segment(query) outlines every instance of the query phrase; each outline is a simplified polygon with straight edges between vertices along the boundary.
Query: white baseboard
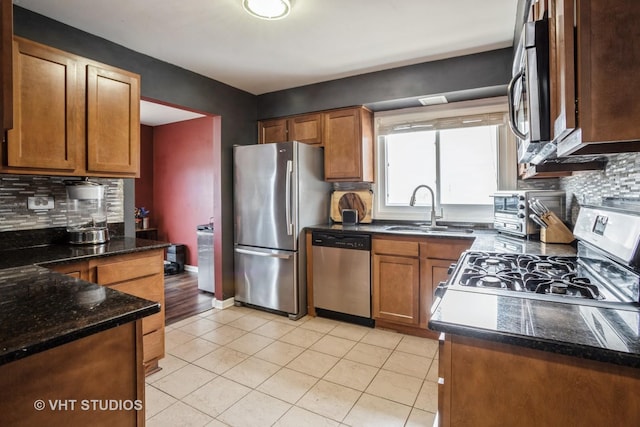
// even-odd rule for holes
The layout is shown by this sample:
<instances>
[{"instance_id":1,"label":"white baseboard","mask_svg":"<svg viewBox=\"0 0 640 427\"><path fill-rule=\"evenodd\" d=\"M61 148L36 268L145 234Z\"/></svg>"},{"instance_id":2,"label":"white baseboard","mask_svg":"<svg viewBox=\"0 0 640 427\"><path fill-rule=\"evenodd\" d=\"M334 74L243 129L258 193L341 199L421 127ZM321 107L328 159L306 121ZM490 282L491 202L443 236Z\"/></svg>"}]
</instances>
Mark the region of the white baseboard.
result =
<instances>
[{"instance_id":1,"label":"white baseboard","mask_svg":"<svg viewBox=\"0 0 640 427\"><path fill-rule=\"evenodd\" d=\"M187 265L185 263L184 269L189 272L193 272L197 273L198 272L198 268L197 266Z\"/></svg>"},{"instance_id":2,"label":"white baseboard","mask_svg":"<svg viewBox=\"0 0 640 427\"><path fill-rule=\"evenodd\" d=\"M225 300L219 300L214 298L212 301L212 307L218 309L226 309L234 306L234 299L233 297Z\"/></svg>"}]
</instances>

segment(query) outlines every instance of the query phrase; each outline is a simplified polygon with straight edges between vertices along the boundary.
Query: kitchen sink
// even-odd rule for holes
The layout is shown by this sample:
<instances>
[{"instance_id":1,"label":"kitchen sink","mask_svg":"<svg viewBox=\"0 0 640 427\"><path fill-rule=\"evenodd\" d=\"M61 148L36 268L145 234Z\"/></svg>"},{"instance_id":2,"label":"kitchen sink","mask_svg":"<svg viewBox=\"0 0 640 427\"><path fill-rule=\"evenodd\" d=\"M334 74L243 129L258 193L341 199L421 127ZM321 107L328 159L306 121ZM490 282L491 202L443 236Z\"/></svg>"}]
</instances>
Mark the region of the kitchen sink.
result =
<instances>
[{"instance_id":1,"label":"kitchen sink","mask_svg":"<svg viewBox=\"0 0 640 427\"><path fill-rule=\"evenodd\" d=\"M393 225L391 226L386 226L384 230L390 231L403 232L418 233L431 234L435 234L444 233L442 234L457 233L466 234L473 233L473 229L463 228L457 228L445 226L438 226L416 225Z\"/></svg>"}]
</instances>

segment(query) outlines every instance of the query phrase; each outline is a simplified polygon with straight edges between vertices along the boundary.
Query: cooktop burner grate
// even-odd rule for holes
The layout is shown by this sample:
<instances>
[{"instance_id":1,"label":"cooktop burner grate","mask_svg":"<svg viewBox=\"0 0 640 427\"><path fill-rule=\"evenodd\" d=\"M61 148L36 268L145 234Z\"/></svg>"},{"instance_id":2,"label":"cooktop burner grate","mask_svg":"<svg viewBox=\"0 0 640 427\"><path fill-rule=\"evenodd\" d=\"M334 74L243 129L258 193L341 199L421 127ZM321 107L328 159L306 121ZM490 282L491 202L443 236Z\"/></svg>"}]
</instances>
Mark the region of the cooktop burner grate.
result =
<instances>
[{"instance_id":1,"label":"cooktop burner grate","mask_svg":"<svg viewBox=\"0 0 640 427\"><path fill-rule=\"evenodd\" d=\"M575 257L493 253L479 252L468 252L463 262L458 284L462 286L478 288L495 289L540 294L547 294L559 296L597 300L602 298L598 287L585 277L579 277L577 273L577 261Z\"/></svg>"}]
</instances>

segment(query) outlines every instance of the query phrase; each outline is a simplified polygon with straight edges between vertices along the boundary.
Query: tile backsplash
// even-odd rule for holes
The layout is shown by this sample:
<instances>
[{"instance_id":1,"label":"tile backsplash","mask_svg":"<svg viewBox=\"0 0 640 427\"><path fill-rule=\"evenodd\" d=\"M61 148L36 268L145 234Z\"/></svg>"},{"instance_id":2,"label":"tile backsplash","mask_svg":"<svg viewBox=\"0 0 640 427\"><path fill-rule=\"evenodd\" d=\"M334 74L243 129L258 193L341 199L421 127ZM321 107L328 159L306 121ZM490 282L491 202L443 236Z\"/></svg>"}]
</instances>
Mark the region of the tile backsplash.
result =
<instances>
[{"instance_id":1,"label":"tile backsplash","mask_svg":"<svg viewBox=\"0 0 640 427\"><path fill-rule=\"evenodd\" d=\"M0 232L61 227L66 227L66 193L64 181L73 178L65 177L14 175L0 175ZM123 179L90 178L91 180L106 185L108 223L119 223L124 221L124 200ZM54 208L49 210L30 210L27 206L28 197L54 197Z\"/></svg>"},{"instance_id":2,"label":"tile backsplash","mask_svg":"<svg viewBox=\"0 0 640 427\"><path fill-rule=\"evenodd\" d=\"M567 204L570 208L572 218L575 222L579 206L585 204L597 205L601 204L604 197L629 198L637 198L640 194L640 153L624 153L609 156L605 170L579 172L569 177L560 178L560 188L567 193Z\"/></svg>"}]
</instances>

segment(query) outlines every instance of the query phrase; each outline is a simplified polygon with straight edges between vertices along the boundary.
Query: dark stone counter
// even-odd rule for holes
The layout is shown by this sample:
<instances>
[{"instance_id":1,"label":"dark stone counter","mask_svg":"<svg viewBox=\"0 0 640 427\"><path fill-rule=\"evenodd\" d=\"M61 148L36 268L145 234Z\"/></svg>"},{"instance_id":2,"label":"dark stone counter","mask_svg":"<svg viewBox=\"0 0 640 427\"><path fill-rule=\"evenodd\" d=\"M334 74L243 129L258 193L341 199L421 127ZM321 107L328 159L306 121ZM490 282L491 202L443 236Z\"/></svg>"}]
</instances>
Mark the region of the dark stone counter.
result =
<instances>
[{"instance_id":1,"label":"dark stone counter","mask_svg":"<svg viewBox=\"0 0 640 427\"><path fill-rule=\"evenodd\" d=\"M546 351L622 365L640 368L640 307L629 306L629 310L623 310L516 297L512 297L449 289L442 298L436 301L437 307L430 320L429 327L433 330L511 344ZM426 233L397 232L387 229L388 223L343 226L339 224L318 225L307 228L311 230L328 230L376 235L474 239L470 250L476 251L576 256L575 246L562 244L546 244L534 239L524 239L498 233L490 229L474 229L473 233L448 232Z\"/></svg>"},{"instance_id":2,"label":"dark stone counter","mask_svg":"<svg viewBox=\"0 0 640 427\"><path fill-rule=\"evenodd\" d=\"M389 230L390 223L375 223L369 224L360 224L353 226L344 226L340 224L321 224L307 227L307 230L328 230L346 233L357 233L361 234L414 237L443 238L456 238L474 240L470 250L479 251L487 251L555 255L573 256L576 252L572 245L560 244L547 244L534 239L524 239L499 233L492 229L483 228L475 229L470 233L455 231L467 229L463 227L451 226L451 231L442 231L426 233L421 232L401 231Z\"/></svg>"},{"instance_id":3,"label":"dark stone counter","mask_svg":"<svg viewBox=\"0 0 640 427\"><path fill-rule=\"evenodd\" d=\"M86 260L92 258L119 255L168 247L168 243L132 238L115 238L101 245L83 245L55 244L0 251L0 364L7 363L98 332L130 322L161 311L159 304L117 291L109 288L70 277L44 268L48 265Z\"/></svg>"},{"instance_id":4,"label":"dark stone counter","mask_svg":"<svg viewBox=\"0 0 640 427\"><path fill-rule=\"evenodd\" d=\"M98 245L83 245L55 244L0 251L0 269L31 265L44 265L56 263L75 262L92 258L147 251L147 250L165 248L169 246L169 243L133 238L121 237L119 238L114 238L104 244Z\"/></svg>"},{"instance_id":5,"label":"dark stone counter","mask_svg":"<svg viewBox=\"0 0 640 427\"><path fill-rule=\"evenodd\" d=\"M525 298L521 298L449 289L445 294L432 315L429 325L432 330L504 343L637 368L640 368L640 310L622 310Z\"/></svg>"},{"instance_id":6,"label":"dark stone counter","mask_svg":"<svg viewBox=\"0 0 640 427\"><path fill-rule=\"evenodd\" d=\"M4 364L144 317L161 311L159 304L113 290L109 288L70 277L42 267L30 266L0 269L0 364Z\"/></svg>"}]
</instances>

